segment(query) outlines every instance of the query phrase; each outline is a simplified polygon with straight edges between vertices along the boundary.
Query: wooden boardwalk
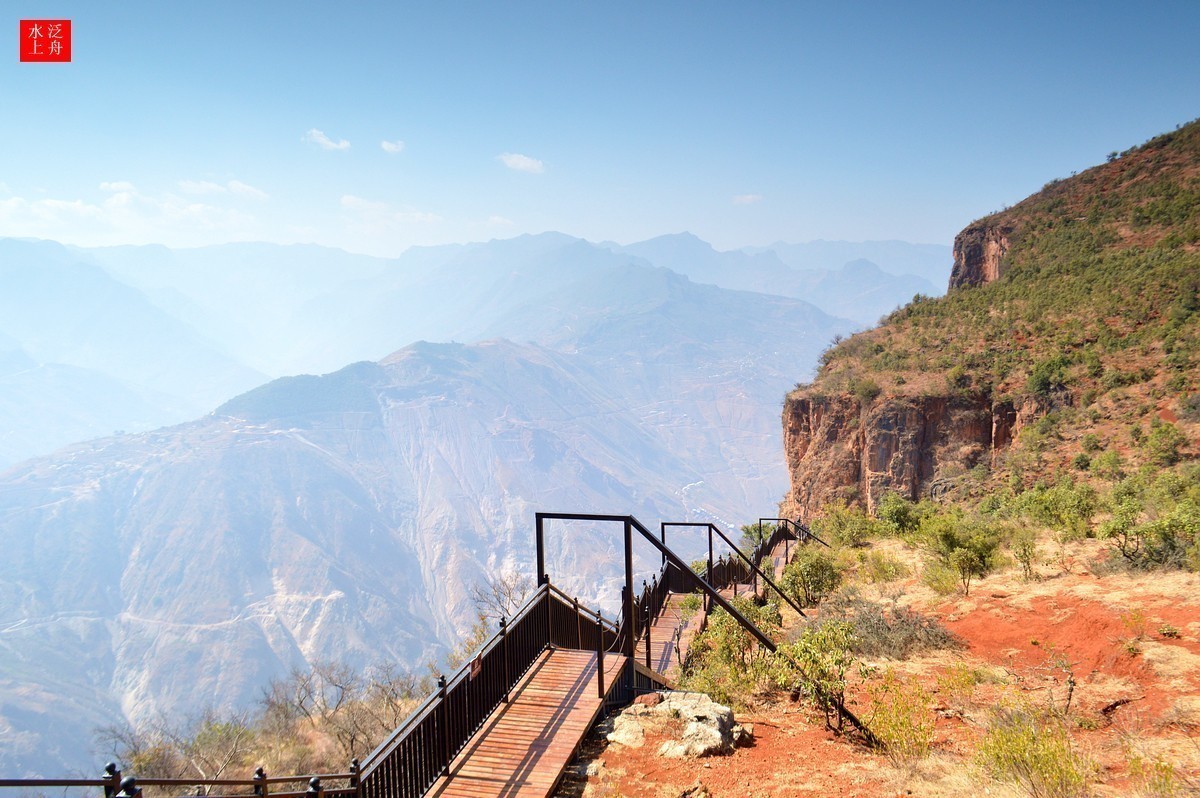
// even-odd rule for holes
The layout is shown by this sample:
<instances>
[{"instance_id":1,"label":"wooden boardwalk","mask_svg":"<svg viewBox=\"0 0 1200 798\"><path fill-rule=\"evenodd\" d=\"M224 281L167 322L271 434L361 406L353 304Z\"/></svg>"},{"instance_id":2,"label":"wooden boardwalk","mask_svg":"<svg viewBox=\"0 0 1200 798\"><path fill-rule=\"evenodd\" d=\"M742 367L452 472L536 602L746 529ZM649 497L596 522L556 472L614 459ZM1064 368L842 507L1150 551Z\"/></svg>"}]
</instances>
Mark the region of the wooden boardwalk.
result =
<instances>
[{"instance_id":1,"label":"wooden boardwalk","mask_svg":"<svg viewBox=\"0 0 1200 798\"><path fill-rule=\"evenodd\" d=\"M678 678L681 662L686 660L688 647L703 617L703 610L695 610L685 622L682 605L689 594L669 593L665 605L651 626L650 668L671 680ZM645 665L646 641L643 635L637 642L637 661Z\"/></svg>"},{"instance_id":2,"label":"wooden boardwalk","mask_svg":"<svg viewBox=\"0 0 1200 798\"><path fill-rule=\"evenodd\" d=\"M543 653L512 692L510 702L498 707L450 765L448 774L437 781L426 794L448 798L483 798L487 796L548 796L554 788L583 738L603 708L598 692L596 654L584 651L557 649ZM617 654L606 654L604 661L606 693L618 681L628 658Z\"/></svg>"}]
</instances>

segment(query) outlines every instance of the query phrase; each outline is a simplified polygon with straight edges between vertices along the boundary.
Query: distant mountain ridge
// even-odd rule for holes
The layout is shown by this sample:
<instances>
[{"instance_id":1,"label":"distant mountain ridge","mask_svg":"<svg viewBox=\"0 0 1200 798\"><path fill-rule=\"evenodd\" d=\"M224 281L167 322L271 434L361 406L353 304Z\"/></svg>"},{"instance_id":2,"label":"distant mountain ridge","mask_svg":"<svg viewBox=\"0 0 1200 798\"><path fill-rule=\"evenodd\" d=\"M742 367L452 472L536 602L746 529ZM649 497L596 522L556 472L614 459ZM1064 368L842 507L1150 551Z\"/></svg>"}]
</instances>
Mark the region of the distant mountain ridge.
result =
<instances>
[{"instance_id":1,"label":"distant mountain ridge","mask_svg":"<svg viewBox=\"0 0 1200 798\"><path fill-rule=\"evenodd\" d=\"M608 244L613 251L634 255L654 265L666 267L698 281L733 289L754 291L805 299L829 313L865 324L874 324L880 317L918 295L935 296L944 293L951 266L951 253L949 247L907 244L903 242L867 242L861 245L844 242L814 242L808 245L775 244L768 248L751 248L720 252L689 233L659 237L623 247Z\"/></svg>"},{"instance_id":2,"label":"distant mountain ridge","mask_svg":"<svg viewBox=\"0 0 1200 798\"><path fill-rule=\"evenodd\" d=\"M158 246L86 249L45 242L0 238L0 329L39 369L0 377L0 468L73 442L122 430L143 431L190 418L275 375L332 371L351 361L376 360L417 339L478 341L493 337L533 338L539 301L571 302L568 286L586 273L597 275L634 263L668 268L699 283L805 299L834 315L867 323L914 295L940 289L883 271L847 279L839 269L797 272L772 253L719 252L692 235L666 236L626 247L598 245L557 232L481 243L414 248L395 259L372 258L320 247L236 244L177 251ZM917 245L892 244L886 255ZM513 327L524 312L528 331ZM837 252L854 252L848 243Z\"/></svg>"}]
</instances>

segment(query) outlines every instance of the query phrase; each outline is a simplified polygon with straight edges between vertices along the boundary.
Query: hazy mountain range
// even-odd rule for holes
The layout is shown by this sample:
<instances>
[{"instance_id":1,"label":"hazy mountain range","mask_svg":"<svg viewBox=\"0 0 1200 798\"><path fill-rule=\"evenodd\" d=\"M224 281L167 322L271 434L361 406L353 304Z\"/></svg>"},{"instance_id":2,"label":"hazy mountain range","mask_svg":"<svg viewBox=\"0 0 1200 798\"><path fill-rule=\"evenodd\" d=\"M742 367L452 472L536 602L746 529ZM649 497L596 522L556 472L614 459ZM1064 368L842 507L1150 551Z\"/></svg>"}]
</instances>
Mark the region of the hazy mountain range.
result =
<instances>
[{"instance_id":1,"label":"hazy mountain range","mask_svg":"<svg viewBox=\"0 0 1200 798\"><path fill-rule=\"evenodd\" d=\"M466 589L488 570L531 567L531 520L536 509L640 514L647 520L714 519L730 528L771 511L787 486L778 419L782 396L831 340L857 327L796 298L703 285L637 254L554 234L481 244L415 249L390 262L317 248L239 245L181 252L151 248L74 251L46 242L3 241L0 409L6 443L41 424L26 447L101 424L131 432L63 448L0 473L0 531L9 564L0 574L0 773L59 772L92 764L91 731L100 724L254 701L269 678L314 658L417 663L444 650L471 618ZM580 595L609 600L617 573L610 530L578 529L552 545L552 573ZM703 268L772 259L744 253L712 253ZM325 376L285 377L229 398L273 373L334 370ZM137 434L174 413L199 420Z\"/></svg>"}]
</instances>

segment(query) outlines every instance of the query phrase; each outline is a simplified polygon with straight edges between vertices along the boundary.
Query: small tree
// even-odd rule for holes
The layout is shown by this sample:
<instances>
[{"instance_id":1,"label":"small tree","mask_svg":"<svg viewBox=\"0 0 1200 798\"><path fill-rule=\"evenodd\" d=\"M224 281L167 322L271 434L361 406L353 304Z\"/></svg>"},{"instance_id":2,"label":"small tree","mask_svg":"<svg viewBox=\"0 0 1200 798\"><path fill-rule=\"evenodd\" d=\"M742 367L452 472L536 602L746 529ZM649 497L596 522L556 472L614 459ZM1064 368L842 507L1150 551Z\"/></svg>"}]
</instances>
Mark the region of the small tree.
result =
<instances>
[{"instance_id":1,"label":"small tree","mask_svg":"<svg viewBox=\"0 0 1200 798\"><path fill-rule=\"evenodd\" d=\"M845 693L848 671L857 663L850 651L854 636L853 624L843 621L832 621L805 628L799 639L782 650L799 666L806 679L806 685L818 707L823 711L827 728L840 733L843 728L843 709L845 705Z\"/></svg>"},{"instance_id":2,"label":"small tree","mask_svg":"<svg viewBox=\"0 0 1200 798\"><path fill-rule=\"evenodd\" d=\"M836 564L830 556L814 548L804 547L799 550L784 571L780 586L798 602L806 606L815 606L830 595L841 583L841 574Z\"/></svg>"},{"instance_id":3,"label":"small tree","mask_svg":"<svg viewBox=\"0 0 1200 798\"><path fill-rule=\"evenodd\" d=\"M907 535L916 531L920 523L920 514L914 504L893 491L887 491L880 501L875 515L893 534Z\"/></svg>"},{"instance_id":4,"label":"small tree","mask_svg":"<svg viewBox=\"0 0 1200 798\"><path fill-rule=\"evenodd\" d=\"M1036 540L1036 536L1032 530L1027 528L1022 528L1013 536L1012 547L1014 556L1021 566L1024 579L1028 581L1034 578L1034 565L1037 561L1039 554Z\"/></svg>"},{"instance_id":5,"label":"small tree","mask_svg":"<svg viewBox=\"0 0 1200 798\"><path fill-rule=\"evenodd\" d=\"M950 564L957 574L964 589L965 594L969 596L970 583L974 577L983 575L983 565L982 561L977 553L967 548L957 548L950 553Z\"/></svg>"}]
</instances>

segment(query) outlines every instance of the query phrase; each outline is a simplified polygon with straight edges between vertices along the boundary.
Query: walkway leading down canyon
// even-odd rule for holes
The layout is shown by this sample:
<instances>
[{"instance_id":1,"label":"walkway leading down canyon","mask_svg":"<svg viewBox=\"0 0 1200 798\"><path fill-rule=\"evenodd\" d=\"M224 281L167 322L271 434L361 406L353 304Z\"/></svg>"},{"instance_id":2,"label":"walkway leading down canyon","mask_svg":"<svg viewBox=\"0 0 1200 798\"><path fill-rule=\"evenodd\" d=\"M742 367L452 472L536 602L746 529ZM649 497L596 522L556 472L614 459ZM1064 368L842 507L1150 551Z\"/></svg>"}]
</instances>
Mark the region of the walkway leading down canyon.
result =
<instances>
[{"instance_id":1,"label":"walkway leading down canyon","mask_svg":"<svg viewBox=\"0 0 1200 798\"><path fill-rule=\"evenodd\" d=\"M254 778L201 781L124 778L114 764L97 780L0 780L0 787L20 788L27 793L67 787L103 788L105 798L138 798L142 786L155 786L189 794L278 798L386 798L521 796L551 795L588 731L607 709L627 704L639 693L674 686L694 635L703 629L713 606L724 609L766 648L775 651L775 644L729 603L734 596L771 590L800 611L775 583L792 550L815 539L806 527L786 519L769 519L779 524L750 554L743 553L718 527L708 523L662 523L657 536L631 516L538 512L536 522L538 584L536 590L461 669L439 680L436 690L360 764L356 759L345 774L269 777L259 769ZM619 525L623 536L625 577L619 619L609 619L569 597L553 584L544 566L546 524L571 520ZM709 558L691 566L666 544L669 528L695 527L707 534ZM633 586L633 544L648 542L661 555L662 569L636 592ZM714 547L730 553L714 560Z\"/></svg>"}]
</instances>

